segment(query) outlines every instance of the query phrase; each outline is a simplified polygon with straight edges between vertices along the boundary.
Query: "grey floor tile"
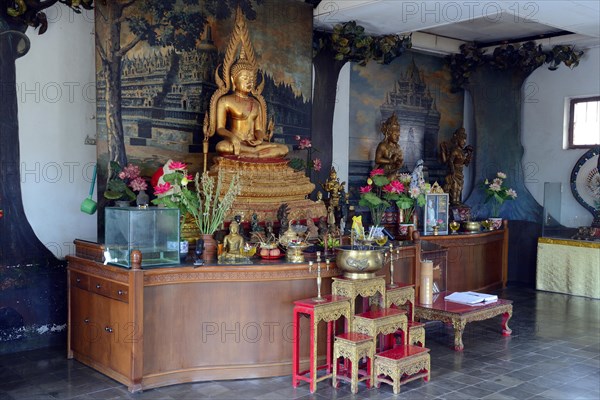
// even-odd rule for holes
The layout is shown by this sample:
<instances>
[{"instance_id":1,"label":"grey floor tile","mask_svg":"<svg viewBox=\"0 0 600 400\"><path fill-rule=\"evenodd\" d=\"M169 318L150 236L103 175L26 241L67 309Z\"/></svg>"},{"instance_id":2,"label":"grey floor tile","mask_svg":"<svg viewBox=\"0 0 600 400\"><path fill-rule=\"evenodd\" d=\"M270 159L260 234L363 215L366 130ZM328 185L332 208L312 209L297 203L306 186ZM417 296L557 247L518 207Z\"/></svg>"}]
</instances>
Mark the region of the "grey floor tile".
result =
<instances>
[{"instance_id":1,"label":"grey floor tile","mask_svg":"<svg viewBox=\"0 0 600 400\"><path fill-rule=\"evenodd\" d=\"M390 385L382 384L380 388L368 389L362 382L356 395L350 393L350 383L342 383L338 389L332 388L330 379L318 383L316 392L311 394L307 383L301 382L298 388L292 388L290 376L246 380L212 381L174 385L132 394L121 384L74 360L66 360L64 348L52 348L0 356L0 399L73 400L125 399L130 400L264 399L279 400L287 399L318 400L364 399L383 400L483 399L490 400L598 400L600 396L600 301L521 288L509 288L498 293L503 297L513 299L515 312L509 324L514 333L509 339L500 335L498 318L468 324L464 337L465 348L463 352L453 352L453 329L439 322L428 322L426 326L426 340L431 356L431 382L419 380L402 385L400 395L395 396ZM556 309L568 309L569 313L556 313Z\"/></svg>"}]
</instances>

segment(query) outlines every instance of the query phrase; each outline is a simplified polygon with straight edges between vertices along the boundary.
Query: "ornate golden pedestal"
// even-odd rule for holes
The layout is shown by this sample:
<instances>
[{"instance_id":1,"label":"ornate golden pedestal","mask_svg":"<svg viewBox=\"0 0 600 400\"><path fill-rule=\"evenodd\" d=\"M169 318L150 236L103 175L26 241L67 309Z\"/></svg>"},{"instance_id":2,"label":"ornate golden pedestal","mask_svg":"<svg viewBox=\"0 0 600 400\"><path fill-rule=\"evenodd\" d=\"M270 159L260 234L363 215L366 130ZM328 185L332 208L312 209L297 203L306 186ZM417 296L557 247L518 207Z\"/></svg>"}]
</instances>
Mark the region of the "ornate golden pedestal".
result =
<instances>
[{"instance_id":1,"label":"ornate golden pedestal","mask_svg":"<svg viewBox=\"0 0 600 400\"><path fill-rule=\"evenodd\" d=\"M358 391L358 383L362 381L366 381L369 388L373 378L372 371L372 367L375 351L375 345L372 337L370 336L354 332L349 332L335 336L333 355L333 365L332 382L333 386L337 388L337 379L350 381L352 393L356 394ZM338 360L341 356L346 360L350 361L351 365L350 377L343 375L338 375ZM367 371L359 377L359 362L363 357L368 357L367 364Z\"/></svg>"},{"instance_id":2,"label":"ornate golden pedestal","mask_svg":"<svg viewBox=\"0 0 600 400\"><path fill-rule=\"evenodd\" d=\"M379 388L382 382L392 385L394 394L397 395L400 391L400 385L422 378L428 382L430 378L430 360L429 349L421 347L407 345L409 346L401 346L375 355L374 372L375 387Z\"/></svg>"},{"instance_id":3,"label":"ornate golden pedestal","mask_svg":"<svg viewBox=\"0 0 600 400\"><path fill-rule=\"evenodd\" d=\"M216 175L219 169L224 170L226 178L224 184L228 186L230 177L235 173L239 173L242 186L242 192L236 199L232 208L231 215L243 215L249 218L255 212L260 220L276 220L278 208L284 203L288 204L290 211L288 218L292 220L303 219L307 217L318 218L326 215L326 209L323 202L315 202L307 198L315 187L304 174L289 167L288 160L281 158L272 158L262 159L231 156L215 157L210 173Z\"/></svg>"}]
</instances>

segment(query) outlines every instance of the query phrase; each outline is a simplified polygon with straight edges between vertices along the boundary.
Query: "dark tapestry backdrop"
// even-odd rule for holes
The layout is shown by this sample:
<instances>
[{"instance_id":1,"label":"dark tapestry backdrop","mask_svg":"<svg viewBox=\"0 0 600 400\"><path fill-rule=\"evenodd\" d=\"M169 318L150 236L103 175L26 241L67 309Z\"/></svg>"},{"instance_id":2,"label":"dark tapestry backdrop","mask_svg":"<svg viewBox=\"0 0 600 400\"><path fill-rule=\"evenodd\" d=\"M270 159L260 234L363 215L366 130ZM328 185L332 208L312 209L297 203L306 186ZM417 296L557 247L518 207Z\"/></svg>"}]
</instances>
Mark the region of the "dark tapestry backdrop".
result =
<instances>
[{"instance_id":1,"label":"dark tapestry backdrop","mask_svg":"<svg viewBox=\"0 0 600 400\"><path fill-rule=\"evenodd\" d=\"M411 172L417 160L423 159L431 182L437 180L441 182L445 173L445 167L438 162L439 143L449 139L454 131L463 125L463 93L450 93L450 74L444 67L443 58L410 51L398 58L388 65L381 65L373 62L364 67L354 64L351 69L350 88L350 119L349 188L352 199L358 197L356 191L360 186L364 186L367 175L374 165L375 151L377 145L383 138L380 128L380 123L396 112L401 125L400 142L404 157L404 169Z\"/></svg>"},{"instance_id":2,"label":"dark tapestry backdrop","mask_svg":"<svg viewBox=\"0 0 600 400\"><path fill-rule=\"evenodd\" d=\"M139 1L123 10L120 38L121 49L111 48L113 54L122 55L119 74L112 83L107 75L110 65L104 60L112 57L98 46L111 40L111 17L117 16L100 3L96 10L97 60L97 136L100 185L104 185L109 151L107 137L119 121L107 124L106 115L118 115L110 112L120 102L124 149L128 161L141 166L143 175L149 176L168 159L187 161L193 173L202 167L202 123L212 94L216 87L213 73L222 61L229 36L232 30L235 11L223 2L218 4L230 13L223 19L222 9L217 10L220 14L215 16L202 0L196 8L174 9L177 13L189 12L189 19L205 16L204 24L197 37L190 36L181 38L172 45L151 45L149 40L140 40L131 49L124 51L125 46L140 37L138 19L141 12L150 13L149 8ZM243 9L259 66L266 82L263 94L267 102L269 116L273 116L275 121L275 141L294 145L294 135L310 137L311 105L312 9L310 5L295 1L272 1L250 2L252 7ZM107 85L113 85L120 93L113 97ZM169 32L157 29L158 40Z\"/></svg>"}]
</instances>

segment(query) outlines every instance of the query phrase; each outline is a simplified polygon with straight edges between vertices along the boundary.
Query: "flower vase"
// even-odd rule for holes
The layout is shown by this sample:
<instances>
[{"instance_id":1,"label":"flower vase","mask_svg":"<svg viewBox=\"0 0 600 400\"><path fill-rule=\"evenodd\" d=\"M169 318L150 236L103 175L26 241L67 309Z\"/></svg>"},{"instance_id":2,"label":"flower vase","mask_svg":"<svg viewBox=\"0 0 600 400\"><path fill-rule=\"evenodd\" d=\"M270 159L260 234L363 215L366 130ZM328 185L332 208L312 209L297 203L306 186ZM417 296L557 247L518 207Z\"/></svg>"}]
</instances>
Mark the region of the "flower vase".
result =
<instances>
[{"instance_id":1,"label":"flower vase","mask_svg":"<svg viewBox=\"0 0 600 400\"><path fill-rule=\"evenodd\" d=\"M136 203L138 207L141 206L147 206L149 203L149 195L144 191L146 190L140 190L137 196L136 197Z\"/></svg>"},{"instance_id":2,"label":"flower vase","mask_svg":"<svg viewBox=\"0 0 600 400\"><path fill-rule=\"evenodd\" d=\"M217 242L212 234L200 234L201 238L204 242L204 249L202 255L202 259L206 262L212 262L217 260Z\"/></svg>"},{"instance_id":3,"label":"flower vase","mask_svg":"<svg viewBox=\"0 0 600 400\"><path fill-rule=\"evenodd\" d=\"M412 227L414 231L415 227L415 225L411 223L400 223L398 226L398 234L401 236L408 236L409 228L410 227Z\"/></svg>"}]
</instances>

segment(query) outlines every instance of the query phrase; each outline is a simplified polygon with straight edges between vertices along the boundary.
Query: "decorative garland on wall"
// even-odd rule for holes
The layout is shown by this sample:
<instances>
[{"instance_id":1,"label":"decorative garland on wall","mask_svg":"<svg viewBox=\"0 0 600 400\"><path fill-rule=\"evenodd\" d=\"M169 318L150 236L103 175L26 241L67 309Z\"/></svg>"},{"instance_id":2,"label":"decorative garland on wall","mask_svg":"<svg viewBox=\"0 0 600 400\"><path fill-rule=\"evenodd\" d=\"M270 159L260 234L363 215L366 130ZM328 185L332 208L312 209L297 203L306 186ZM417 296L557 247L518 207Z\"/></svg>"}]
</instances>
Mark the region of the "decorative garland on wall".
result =
<instances>
[{"instance_id":1,"label":"decorative garland on wall","mask_svg":"<svg viewBox=\"0 0 600 400\"><path fill-rule=\"evenodd\" d=\"M527 75L542 65L547 63L550 70L556 70L562 62L569 68L577 67L584 51L576 51L574 46L568 45L558 45L549 50L543 50L542 45L537 45L532 40L517 46L510 44L503 45L494 49L492 54L487 54L474 43L466 43L460 46L460 53L449 55L445 59L450 69L452 80L452 91L458 91L468 85L471 74L479 67L487 65L499 70L519 70Z\"/></svg>"},{"instance_id":2,"label":"decorative garland on wall","mask_svg":"<svg viewBox=\"0 0 600 400\"><path fill-rule=\"evenodd\" d=\"M348 62L346 61L355 62L364 67L371 59L382 64L388 64L396 58L412 47L411 36L390 35L372 36L365 33L365 29L354 21L350 21L345 23L335 25L332 32L318 31L314 31L313 48L316 53L325 48L331 49L335 54L334 59L337 61Z\"/></svg>"}]
</instances>

